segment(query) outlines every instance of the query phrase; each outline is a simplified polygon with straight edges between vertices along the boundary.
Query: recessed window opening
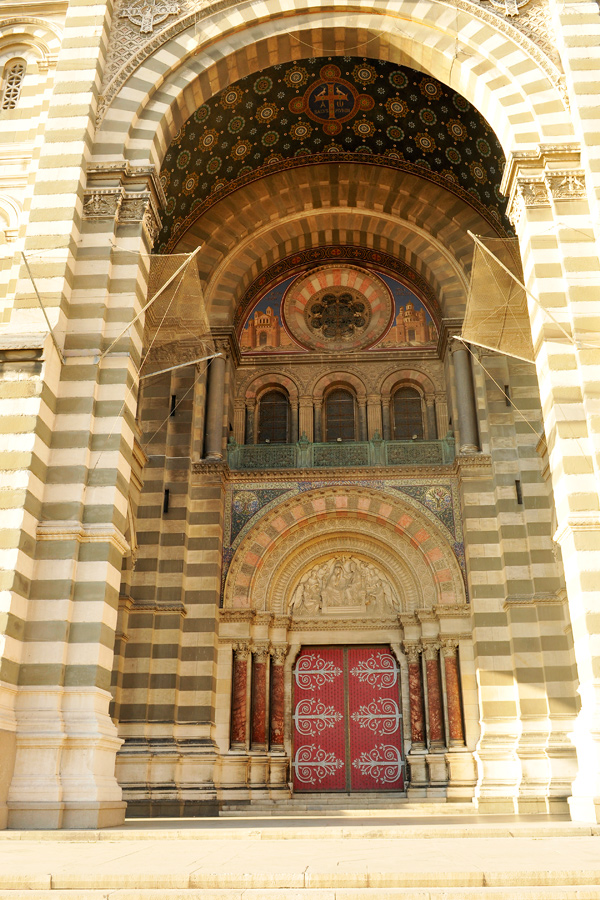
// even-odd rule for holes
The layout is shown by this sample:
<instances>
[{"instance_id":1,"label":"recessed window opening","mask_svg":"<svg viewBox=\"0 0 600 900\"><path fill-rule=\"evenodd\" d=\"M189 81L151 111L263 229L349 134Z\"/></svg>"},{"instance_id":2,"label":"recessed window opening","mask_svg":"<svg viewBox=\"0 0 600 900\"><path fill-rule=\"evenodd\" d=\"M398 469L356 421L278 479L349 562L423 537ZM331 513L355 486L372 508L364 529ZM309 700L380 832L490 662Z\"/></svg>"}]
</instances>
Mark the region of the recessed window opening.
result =
<instances>
[{"instance_id":1,"label":"recessed window opening","mask_svg":"<svg viewBox=\"0 0 600 900\"><path fill-rule=\"evenodd\" d=\"M7 63L4 69L2 84L2 97L0 107L1 110L10 110L16 108L20 97L22 86L26 71L26 62L22 59L16 59Z\"/></svg>"},{"instance_id":2,"label":"recessed window opening","mask_svg":"<svg viewBox=\"0 0 600 900\"><path fill-rule=\"evenodd\" d=\"M402 440L423 439L424 435L421 396L417 390L408 386L404 386L397 389L393 397L392 409L393 417L393 440Z\"/></svg>"},{"instance_id":3,"label":"recessed window opening","mask_svg":"<svg viewBox=\"0 0 600 900\"><path fill-rule=\"evenodd\" d=\"M350 391L342 388L333 389L327 396L325 406L326 428L326 441L354 441L356 437L355 412L355 403L353 395Z\"/></svg>"},{"instance_id":4,"label":"recessed window opening","mask_svg":"<svg viewBox=\"0 0 600 900\"><path fill-rule=\"evenodd\" d=\"M284 443L288 441L289 427L289 404L287 396L280 390L271 390L264 394L260 400L259 407L258 432L258 443Z\"/></svg>"}]
</instances>

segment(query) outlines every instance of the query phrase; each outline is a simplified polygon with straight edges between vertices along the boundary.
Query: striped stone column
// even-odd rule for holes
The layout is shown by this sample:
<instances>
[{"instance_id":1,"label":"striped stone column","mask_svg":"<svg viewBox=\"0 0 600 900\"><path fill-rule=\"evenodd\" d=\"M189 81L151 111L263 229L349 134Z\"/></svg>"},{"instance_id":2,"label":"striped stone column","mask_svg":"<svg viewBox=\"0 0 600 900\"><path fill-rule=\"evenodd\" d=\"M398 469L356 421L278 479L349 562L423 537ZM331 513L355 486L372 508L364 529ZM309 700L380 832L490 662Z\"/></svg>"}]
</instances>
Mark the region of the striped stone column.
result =
<instances>
[{"instance_id":1,"label":"striped stone column","mask_svg":"<svg viewBox=\"0 0 600 900\"><path fill-rule=\"evenodd\" d=\"M89 155L110 18L110 8L73 0L67 11L64 36L33 195L25 249L32 259L32 270L62 344L66 362L60 367L53 350L49 348L41 392L51 415L40 414L27 425L31 435L40 434L40 458L31 462L35 487L38 523L26 512L38 545L26 568L27 598L25 641L18 671L15 768L8 796L9 824L16 826L96 826L121 822L125 808L114 775L115 754L120 742L107 712L122 558L129 550L125 536L134 428L136 371L139 360L142 322L133 327L101 365L97 355L137 313L146 291L147 261L157 223L150 219L151 192L143 179L124 185L121 173L113 173L111 183L86 189L85 172L92 178ZM12 322L19 328L22 310L37 307L31 287L22 270ZM133 253L112 249L112 242ZM45 469L40 479L39 461Z\"/></svg>"},{"instance_id":2,"label":"striped stone column","mask_svg":"<svg viewBox=\"0 0 600 900\"><path fill-rule=\"evenodd\" d=\"M600 634L597 627L597 611L600 606L600 430L597 425L597 400L600 390L600 350L590 335L590 325L596 320L600 287L600 265L586 189L586 177L577 148L543 148L536 159L512 161L507 182L511 192L511 217L520 238L525 283L539 303L529 302L530 317L558 526L554 537L561 548L573 635L581 707L573 733L578 759L578 773L570 802L572 816L577 820L600 821ZM550 311L559 326L543 310Z\"/></svg>"}]
</instances>

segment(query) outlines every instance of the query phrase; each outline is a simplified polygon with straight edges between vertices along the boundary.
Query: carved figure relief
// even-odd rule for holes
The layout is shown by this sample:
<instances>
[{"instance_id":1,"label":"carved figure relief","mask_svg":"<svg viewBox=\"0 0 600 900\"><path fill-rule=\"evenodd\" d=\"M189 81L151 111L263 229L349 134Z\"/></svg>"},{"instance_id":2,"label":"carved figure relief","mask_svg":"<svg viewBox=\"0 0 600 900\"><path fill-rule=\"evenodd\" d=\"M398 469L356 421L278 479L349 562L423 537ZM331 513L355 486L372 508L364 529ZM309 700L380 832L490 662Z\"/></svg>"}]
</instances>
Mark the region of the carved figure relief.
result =
<instances>
[{"instance_id":1,"label":"carved figure relief","mask_svg":"<svg viewBox=\"0 0 600 900\"><path fill-rule=\"evenodd\" d=\"M339 555L313 567L303 575L293 593L289 611L295 616L313 616L320 613L331 615L351 613L370 613L376 615L392 615L400 611L400 605L393 588L386 576L371 563L346 555Z\"/></svg>"}]
</instances>

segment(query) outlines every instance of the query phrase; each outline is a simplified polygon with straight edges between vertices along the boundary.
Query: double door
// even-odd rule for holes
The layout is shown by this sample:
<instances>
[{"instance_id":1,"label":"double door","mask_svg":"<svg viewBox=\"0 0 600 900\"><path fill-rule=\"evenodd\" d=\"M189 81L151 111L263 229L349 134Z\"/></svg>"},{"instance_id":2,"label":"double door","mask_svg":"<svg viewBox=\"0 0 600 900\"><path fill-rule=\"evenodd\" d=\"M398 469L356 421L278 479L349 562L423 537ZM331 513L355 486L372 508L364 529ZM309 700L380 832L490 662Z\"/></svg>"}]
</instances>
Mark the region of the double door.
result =
<instances>
[{"instance_id":1,"label":"double door","mask_svg":"<svg viewBox=\"0 0 600 900\"><path fill-rule=\"evenodd\" d=\"M400 672L396 661L389 648L378 647L305 647L300 653L293 669L293 774L294 790L299 792L344 791L403 791L402 718L400 696Z\"/></svg>"}]
</instances>

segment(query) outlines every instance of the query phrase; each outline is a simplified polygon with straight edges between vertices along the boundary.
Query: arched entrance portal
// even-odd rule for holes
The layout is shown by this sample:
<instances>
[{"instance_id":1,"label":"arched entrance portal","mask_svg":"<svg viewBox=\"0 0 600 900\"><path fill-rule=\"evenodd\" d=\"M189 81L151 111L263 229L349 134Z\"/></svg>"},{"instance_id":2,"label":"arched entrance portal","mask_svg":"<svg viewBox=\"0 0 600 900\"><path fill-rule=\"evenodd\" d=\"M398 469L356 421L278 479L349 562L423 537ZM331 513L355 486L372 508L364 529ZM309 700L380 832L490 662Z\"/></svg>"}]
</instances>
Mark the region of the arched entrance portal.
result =
<instances>
[{"instance_id":1,"label":"arched entrance portal","mask_svg":"<svg viewBox=\"0 0 600 900\"><path fill-rule=\"evenodd\" d=\"M349 484L301 494L268 510L242 535L229 568L220 618L219 691L228 708L217 738L220 751L218 786L223 795L285 790L290 782L295 790L405 790L414 796L444 796L467 799L473 795L475 775L472 753L479 733L476 719L464 719L463 708L470 708L474 699L472 639L463 578L446 526L423 504ZM431 488L439 499L452 502L447 488Z\"/></svg>"}]
</instances>

